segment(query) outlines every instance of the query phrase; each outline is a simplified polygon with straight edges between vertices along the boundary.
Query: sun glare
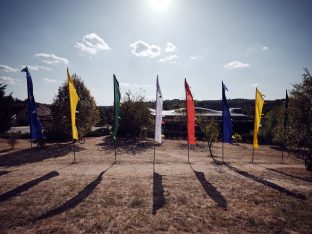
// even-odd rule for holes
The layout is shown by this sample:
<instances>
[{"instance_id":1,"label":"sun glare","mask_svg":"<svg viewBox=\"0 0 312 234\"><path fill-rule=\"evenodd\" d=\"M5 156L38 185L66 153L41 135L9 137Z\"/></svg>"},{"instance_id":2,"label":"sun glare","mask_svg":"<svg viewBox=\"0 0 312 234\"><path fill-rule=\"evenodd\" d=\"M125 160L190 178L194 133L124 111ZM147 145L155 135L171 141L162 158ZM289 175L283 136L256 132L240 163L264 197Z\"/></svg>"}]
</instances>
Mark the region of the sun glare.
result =
<instances>
[{"instance_id":1,"label":"sun glare","mask_svg":"<svg viewBox=\"0 0 312 234\"><path fill-rule=\"evenodd\" d=\"M171 0L149 0L151 6L155 11L159 12L163 12L167 11L171 3Z\"/></svg>"}]
</instances>

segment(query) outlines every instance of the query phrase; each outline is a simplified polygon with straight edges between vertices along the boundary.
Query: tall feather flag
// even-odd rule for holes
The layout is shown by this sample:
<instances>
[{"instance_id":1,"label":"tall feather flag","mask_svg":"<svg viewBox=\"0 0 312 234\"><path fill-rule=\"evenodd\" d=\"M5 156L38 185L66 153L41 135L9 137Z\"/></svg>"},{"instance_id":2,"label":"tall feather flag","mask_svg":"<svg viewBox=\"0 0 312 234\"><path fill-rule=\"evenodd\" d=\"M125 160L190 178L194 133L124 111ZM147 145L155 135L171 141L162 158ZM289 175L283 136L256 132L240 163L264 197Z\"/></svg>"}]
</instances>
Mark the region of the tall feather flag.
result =
<instances>
[{"instance_id":1,"label":"tall feather flag","mask_svg":"<svg viewBox=\"0 0 312 234\"><path fill-rule=\"evenodd\" d=\"M195 131L195 108L194 104L193 97L186 79L185 78L185 83L186 101L186 106L187 122L188 140L188 144L194 145L196 144Z\"/></svg>"},{"instance_id":2,"label":"tall feather flag","mask_svg":"<svg viewBox=\"0 0 312 234\"><path fill-rule=\"evenodd\" d=\"M67 69L68 83L69 91L70 109L71 119L72 133L72 137L74 140L78 140L78 131L76 125L76 109L79 99L73 80L70 75L68 68Z\"/></svg>"},{"instance_id":3,"label":"tall feather flag","mask_svg":"<svg viewBox=\"0 0 312 234\"><path fill-rule=\"evenodd\" d=\"M260 125L261 120L262 110L264 103L264 95L256 88L255 106L254 123L254 127L253 144L253 148L254 150L259 148L258 141L258 133Z\"/></svg>"},{"instance_id":4,"label":"tall feather flag","mask_svg":"<svg viewBox=\"0 0 312 234\"><path fill-rule=\"evenodd\" d=\"M117 79L116 78L115 74L113 74L114 90L114 118L113 135L113 141L116 141L116 136L118 131L119 123L120 104L121 95L120 92L119 83Z\"/></svg>"},{"instance_id":5,"label":"tall feather flag","mask_svg":"<svg viewBox=\"0 0 312 234\"><path fill-rule=\"evenodd\" d=\"M222 83L222 132L223 142L226 143L232 143L232 129L231 116L229 110L227 101L225 93L225 91L228 91L227 87L225 86L223 82Z\"/></svg>"},{"instance_id":6,"label":"tall feather flag","mask_svg":"<svg viewBox=\"0 0 312 234\"><path fill-rule=\"evenodd\" d=\"M27 83L27 87L28 99L27 98L28 104L28 111L29 119L30 131L31 139L41 139L44 137L42 131L42 125L37 115L36 109L36 105L35 100L33 93L33 86L32 79L27 66L22 70L22 72L26 72Z\"/></svg>"},{"instance_id":7,"label":"tall feather flag","mask_svg":"<svg viewBox=\"0 0 312 234\"><path fill-rule=\"evenodd\" d=\"M158 74L157 76L156 83L156 107L155 124L155 142L161 143L162 125L162 118L163 100L162 93L160 87L158 78Z\"/></svg>"}]
</instances>

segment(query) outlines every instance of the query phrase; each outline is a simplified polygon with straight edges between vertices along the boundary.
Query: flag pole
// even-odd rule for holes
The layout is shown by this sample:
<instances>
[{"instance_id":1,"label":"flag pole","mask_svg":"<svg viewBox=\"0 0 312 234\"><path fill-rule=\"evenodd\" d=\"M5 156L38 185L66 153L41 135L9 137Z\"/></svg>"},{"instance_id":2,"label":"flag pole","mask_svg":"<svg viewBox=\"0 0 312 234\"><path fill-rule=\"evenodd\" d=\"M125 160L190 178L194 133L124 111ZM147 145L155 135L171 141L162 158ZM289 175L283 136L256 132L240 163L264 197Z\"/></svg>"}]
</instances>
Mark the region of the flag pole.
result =
<instances>
[{"instance_id":1,"label":"flag pole","mask_svg":"<svg viewBox=\"0 0 312 234\"><path fill-rule=\"evenodd\" d=\"M114 142L114 153L115 159L114 164L118 163L117 162L117 150L116 139Z\"/></svg>"},{"instance_id":2,"label":"flag pole","mask_svg":"<svg viewBox=\"0 0 312 234\"><path fill-rule=\"evenodd\" d=\"M154 140L154 150L153 163L153 174L155 171L155 158L156 144Z\"/></svg>"},{"instance_id":3,"label":"flag pole","mask_svg":"<svg viewBox=\"0 0 312 234\"><path fill-rule=\"evenodd\" d=\"M75 151L75 140L73 141L73 145L74 159L74 164L76 162Z\"/></svg>"},{"instance_id":4,"label":"flag pole","mask_svg":"<svg viewBox=\"0 0 312 234\"><path fill-rule=\"evenodd\" d=\"M190 147L188 143L188 163L190 163L189 157L189 153Z\"/></svg>"},{"instance_id":5,"label":"flag pole","mask_svg":"<svg viewBox=\"0 0 312 234\"><path fill-rule=\"evenodd\" d=\"M222 142L222 162L224 162L224 142Z\"/></svg>"},{"instance_id":6,"label":"flag pole","mask_svg":"<svg viewBox=\"0 0 312 234\"><path fill-rule=\"evenodd\" d=\"M252 153L252 164L254 160L254 154L255 150L253 148Z\"/></svg>"}]
</instances>

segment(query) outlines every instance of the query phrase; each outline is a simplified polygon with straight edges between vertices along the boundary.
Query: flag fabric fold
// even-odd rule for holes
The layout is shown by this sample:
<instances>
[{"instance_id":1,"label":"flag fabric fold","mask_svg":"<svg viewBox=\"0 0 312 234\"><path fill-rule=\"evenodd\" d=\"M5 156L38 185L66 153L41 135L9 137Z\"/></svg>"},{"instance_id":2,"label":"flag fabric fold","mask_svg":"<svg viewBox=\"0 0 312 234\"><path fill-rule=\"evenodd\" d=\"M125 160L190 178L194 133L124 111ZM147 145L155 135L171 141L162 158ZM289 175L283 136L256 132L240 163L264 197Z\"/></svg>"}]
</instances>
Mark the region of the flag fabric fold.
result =
<instances>
[{"instance_id":1,"label":"flag fabric fold","mask_svg":"<svg viewBox=\"0 0 312 234\"><path fill-rule=\"evenodd\" d=\"M232 143L232 129L231 116L229 110L227 101L225 93L225 91L228 91L227 87L225 86L223 82L222 83L222 134L223 142L226 143Z\"/></svg>"},{"instance_id":2,"label":"flag fabric fold","mask_svg":"<svg viewBox=\"0 0 312 234\"><path fill-rule=\"evenodd\" d=\"M22 70L22 72L26 72L27 83L27 87L28 99L27 98L28 104L28 113L29 117L30 133L31 139L40 139L44 138L42 131L42 125L37 115L36 109L36 105L35 100L33 93L33 86L32 79L27 66Z\"/></svg>"},{"instance_id":3,"label":"flag fabric fold","mask_svg":"<svg viewBox=\"0 0 312 234\"><path fill-rule=\"evenodd\" d=\"M117 79L116 78L115 74L113 74L114 92L114 118L113 135L113 141L116 141L116 136L118 131L119 123L120 104L121 95L120 92L119 83Z\"/></svg>"},{"instance_id":4,"label":"flag fabric fold","mask_svg":"<svg viewBox=\"0 0 312 234\"><path fill-rule=\"evenodd\" d=\"M259 148L258 141L258 133L260 125L261 120L262 110L264 103L264 96L256 87L255 109L254 122L254 127L253 144L253 148L254 150Z\"/></svg>"},{"instance_id":5,"label":"flag fabric fold","mask_svg":"<svg viewBox=\"0 0 312 234\"><path fill-rule=\"evenodd\" d=\"M70 110L71 119L72 133L72 137L74 140L78 140L78 131L76 125L76 109L79 99L73 80L70 75L68 68L67 67L68 84L69 92Z\"/></svg>"},{"instance_id":6,"label":"flag fabric fold","mask_svg":"<svg viewBox=\"0 0 312 234\"><path fill-rule=\"evenodd\" d=\"M187 124L188 140L188 144L194 145L196 144L195 131L195 108L194 104L193 97L186 79L185 78L185 83L186 101L186 106Z\"/></svg>"},{"instance_id":7,"label":"flag fabric fold","mask_svg":"<svg viewBox=\"0 0 312 234\"><path fill-rule=\"evenodd\" d=\"M160 87L158 78L158 74L157 76L156 83L156 104L155 121L155 142L161 143L162 125L162 118L163 100L162 93Z\"/></svg>"}]
</instances>

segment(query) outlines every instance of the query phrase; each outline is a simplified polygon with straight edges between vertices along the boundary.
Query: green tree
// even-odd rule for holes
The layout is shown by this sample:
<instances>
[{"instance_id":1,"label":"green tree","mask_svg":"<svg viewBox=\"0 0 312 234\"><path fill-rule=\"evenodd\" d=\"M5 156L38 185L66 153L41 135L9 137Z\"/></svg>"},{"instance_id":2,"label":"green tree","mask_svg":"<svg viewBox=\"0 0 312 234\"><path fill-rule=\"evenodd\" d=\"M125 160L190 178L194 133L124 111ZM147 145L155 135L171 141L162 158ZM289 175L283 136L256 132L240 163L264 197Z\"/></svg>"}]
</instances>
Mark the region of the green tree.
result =
<instances>
[{"instance_id":1,"label":"green tree","mask_svg":"<svg viewBox=\"0 0 312 234\"><path fill-rule=\"evenodd\" d=\"M2 133L6 131L10 128L10 121L13 114L13 110L14 106L13 107L14 101L14 100L11 94L7 95L6 96L5 91L7 87L7 85L0 84L0 105L1 109L0 114L0 133Z\"/></svg>"},{"instance_id":2,"label":"green tree","mask_svg":"<svg viewBox=\"0 0 312 234\"><path fill-rule=\"evenodd\" d=\"M131 91L128 91L123 98L121 105L120 112L120 119L119 134L132 137L142 137L151 129L152 125L152 120L149 108L147 102L145 102L145 97L141 94L132 94Z\"/></svg>"},{"instance_id":3,"label":"green tree","mask_svg":"<svg viewBox=\"0 0 312 234\"><path fill-rule=\"evenodd\" d=\"M218 140L219 136L220 133L218 132L220 131L218 125L217 121L206 116L200 115L197 118L197 124L201 130L204 135L205 139L207 142L210 153L211 156L212 154L212 147L214 143Z\"/></svg>"},{"instance_id":4,"label":"green tree","mask_svg":"<svg viewBox=\"0 0 312 234\"><path fill-rule=\"evenodd\" d=\"M72 75L74 76L74 83L77 93L79 97L79 101L77 107L76 120L76 124L79 134L83 136L88 133L91 129L91 127L96 125L100 119L99 112L94 99L85 85L82 79L76 75ZM71 130L70 107L69 102L68 83L64 82L58 89L58 93L55 97L51 106L53 121L50 131L54 132L58 136L66 136L66 138L71 137Z\"/></svg>"},{"instance_id":5,"label":"green tree","mask_svg":"<svg viewBox=\"0 0 312 234\"><path fill-rule=\"evenodd\" d=\"M312 77L309 71L305 67L303 76L303 80L301 83L293 85L293 88L290 93L289 110L289 138L293 140L297 147L301 147L307 149L309 152L310 157L312 157Z\"/></svg>"}]
</instances>

